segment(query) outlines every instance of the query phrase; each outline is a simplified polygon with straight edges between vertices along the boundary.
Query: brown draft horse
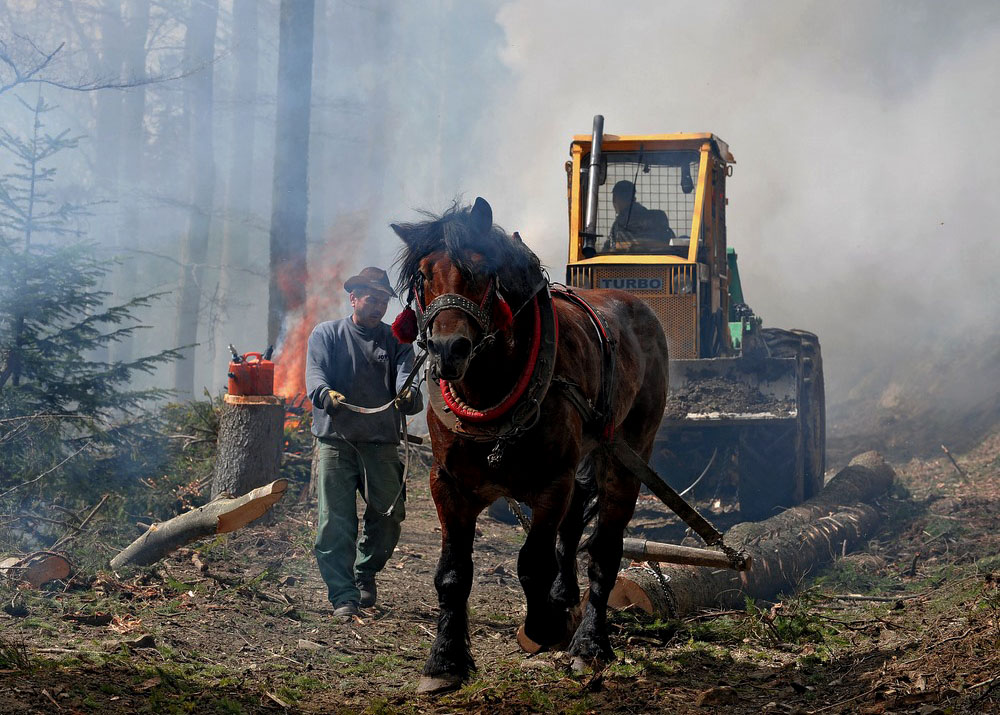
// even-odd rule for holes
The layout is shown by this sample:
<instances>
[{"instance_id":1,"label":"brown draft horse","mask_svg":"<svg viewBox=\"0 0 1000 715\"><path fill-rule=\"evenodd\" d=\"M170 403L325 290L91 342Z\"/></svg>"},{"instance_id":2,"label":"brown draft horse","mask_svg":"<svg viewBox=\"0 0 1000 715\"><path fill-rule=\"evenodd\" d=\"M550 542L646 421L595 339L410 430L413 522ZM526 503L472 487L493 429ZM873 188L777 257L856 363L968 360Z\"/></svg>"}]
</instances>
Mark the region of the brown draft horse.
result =
<instances>
[{"instance_id":1,"label":"brown draft horse","mask_svg":"<svg viewBox=\"0 0 1000 715\"><path fill-rule=\"evenodd\" d=\"M418 692L439 692L459 685L475 667L469 640L467 606L473 579L473 544L477 514L503 495L528 503L532 509L530 530L518 556L517 571L528 604L523 634L542 647L564 647L588 663L614 660L606 623L607 602L621 559L623 532L634 511L640 481L614 462L603 447L612 431L647 461L665 406L668 379L667 344L657 317L640 301L628 293L611 290L577 291L604 320L592 320L585 307L570 299L552 299L538 259L519 239L494 226L491 207L479 197L473 207L457 207L423 222L392 226L405 245L399 254L400 286L418 306L420 336L429 352L429 388L435 408L427 412L433 452L430 485L442 529L442 550L435 577L440 609L437 632ZM598 518L589 543L589 596L581 618L576 556L585 522L585 509ZM538 347L546 324L553 351ZM548 359L551 380L535 379ZM601 324L609 339L601 341Z\"/></svg>"}]
</instances>

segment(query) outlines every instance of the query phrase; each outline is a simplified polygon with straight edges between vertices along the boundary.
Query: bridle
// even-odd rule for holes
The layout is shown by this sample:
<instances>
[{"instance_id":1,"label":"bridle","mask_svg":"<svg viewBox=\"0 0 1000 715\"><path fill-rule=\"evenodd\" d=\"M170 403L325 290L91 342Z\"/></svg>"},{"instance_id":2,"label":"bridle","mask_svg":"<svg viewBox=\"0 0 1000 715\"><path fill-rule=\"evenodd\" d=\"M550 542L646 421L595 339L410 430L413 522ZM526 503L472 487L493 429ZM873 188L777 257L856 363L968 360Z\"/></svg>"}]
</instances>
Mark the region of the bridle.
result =
<instances>
[{"instance_id":1,"label":"bridle","mask_svg":"<svg viewBox=\"0 0 1000 715\"><path fill-rule=\"evenodd\" d=\"M419 273L411 283L408 298L412 299L416 309L419 343L425 350L434 319L444 310L455 309L467 314L481 329L481 334L474 343L468 359L472 360L480 350L491 344L498 334L508 329L522 309L530 306L532 317L527 360L509 393L495 405L479 408L465 404L454 391L453 385L447 380L437 380L442 401L453 415L467 422L479 424L494 422L511 412L528 393L542 349L543 333L539 296L544 292L550 316L545 320L555 332L554 314L548 294L548 279L542 274L530 295L513 313L498 288L500 282L496 275L491 276L485 294L479 303L457 293L442 294L427 304L424 292L424 277ZM534 408L526 418L518 421L518 433L531 426L527 423L537 419L539 399L531 399ZM550 373L551 361L546 357L547 366L546 371ZM548 339L554 348L554 335L549 335ZM551 375L543 380L546 389Z\"/></svg>"},{"instance_id":2,"label":"bridle","mask_svg":"<svg viewBox=\"0 0 1000 715\"><path fill-rule=\"evenodd\" d=\"M491 311L493 301L497 293L496 287L497 281L495 277L491 277L486 293L481 302L477 304L472 300L458 293L448 293L437 296L430 303L425 305L424 287L425 280L422 274L418 274L415 278L412 288L418 321L418 326L422 337L426 337L426 333L430 330L434 320L442 311L450 309L456 309L465 313L475 320L484 333L488 332L492 319Z\"/></svg>"},{"instance_id":3,"label":"bridle","mask_svg":"<svg viewBox=\"0 0 1000 715\"><path fill-rule=\"evenodd\" d=\"M433 322L441 312L451 309L459 310L472 318L482 331L480 338L474 342L471 358L478 351L493 341L497 333L508 327L504 325L496 325L492 314L495 301L505 302L498 289L499 281L495 275L491 277L482 301L478 303L458 293L448 293L437 296L429 304L425 304L424 287L425 278L419 272L411 284L410 291L415 303L420 346L425 347Z\"/></svg>"}]
</instances>

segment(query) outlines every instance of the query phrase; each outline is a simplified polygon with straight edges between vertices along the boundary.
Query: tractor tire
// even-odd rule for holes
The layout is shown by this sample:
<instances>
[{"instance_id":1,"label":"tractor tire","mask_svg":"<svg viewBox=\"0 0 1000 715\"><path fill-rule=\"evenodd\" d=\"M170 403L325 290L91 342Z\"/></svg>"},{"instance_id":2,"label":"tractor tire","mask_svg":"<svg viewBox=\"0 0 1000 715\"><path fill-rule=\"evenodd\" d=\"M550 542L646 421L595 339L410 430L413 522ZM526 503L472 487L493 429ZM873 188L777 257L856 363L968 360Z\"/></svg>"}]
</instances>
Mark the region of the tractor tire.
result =
<instances>
[{"instance_id":1,"label":"tractor tire","mask_svg":"<svg viewBox=\"0 0 1000 715\"><path fill-rule=\"evenodd\" d=\"M821 352L818 338L815 334L805 331L792 331L802 339L802 370L800 382L800 420L802 432L804 471L803 480L804 498L809 499L818 494L824 487L826 465L825 420L825 390Z\"/></svg>"},{"instance_id":2,"label":"tractor tire","mask_svg":"<svg viewBox=\"0 0 1000 715\"><path fill-rule=\"evenodd\" d=\"M752 427L742 430L739 437L739 497L741 514L745 519L755 521L773 516L779 511L802 502L806 498L805 463L806 444L803 414L800 408L799 418L791 424ZM792 331L765 327L760 334L771 357L798 359L798 389L801 396L803 390L802 369L805 352L803 336Z\"/></svg>"}]
</instances>

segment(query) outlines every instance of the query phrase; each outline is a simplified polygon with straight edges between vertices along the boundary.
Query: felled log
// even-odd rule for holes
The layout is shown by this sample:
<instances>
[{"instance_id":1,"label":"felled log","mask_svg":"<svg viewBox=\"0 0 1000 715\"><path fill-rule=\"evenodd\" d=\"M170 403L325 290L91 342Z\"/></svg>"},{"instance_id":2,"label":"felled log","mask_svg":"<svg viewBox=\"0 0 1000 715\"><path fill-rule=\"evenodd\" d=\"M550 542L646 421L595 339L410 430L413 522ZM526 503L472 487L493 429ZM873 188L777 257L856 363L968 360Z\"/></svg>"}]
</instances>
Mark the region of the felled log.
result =
<instances>
[{"instance_id":1,"label":"felled log","mask_svg":"<svg viewBox=\"0 0 1000 715\"><path fill-rule=\"evenodd\" d=\"M241 496L256 488L267 484L277 479L280 472L284 434L284 404L282 398L271 395L228 395L224 396L220 419L215 473L212 484L211 495L214 500L221 495Z\"/></svg>"},{"instance_id":2,"label":"felled log","mask_svg":"<svg viewBox=\"0 0 1000 715\"><path fill-rule=\"evenodd\" d=\"M36 588L50 581L64 579L68 577L72 570L71 563L62 555L52 552L37 552L24 557L9 557L0 561L0 573L14 581L26 583Z\"/></svg>"},{"instance_id":3,"label":"felled log","mask_svg":"<svg viewBox=\"0 0 1000 715\"><path fill-rule=\"evenodd\" d=\"M659 574L647 567L630 568L620 573L608 604L619 609L633 605L650 613L665 617L676 617L707 608L742 608L746 597L767 599L794 587L802 578L839 554L859 548L882 525L883 517L871 502L890 488L895 476L891 467L874 451L858 456L834 477L816 497L764 521L738 524L726 533L724 542L733 547L744 546L754 562L751 570L737 573L726 569L712 569L681 565L664 567Z\"/></svg>"},{"instance_id":4,"label":"felled log","mask_svg":"<svg viewBox=\"0 0 1000 715\"><path fill-rule=\"evenodd\" d=\"M234 531L245 526L264 515L285 493L287 482L279 479L240 497L232 498L221 498L164 522L151 525L147 531L111 560L110 566L116 570L126 566L139 566L152 564L187 543L207 536Z\"/></svg>"}]
</instances>

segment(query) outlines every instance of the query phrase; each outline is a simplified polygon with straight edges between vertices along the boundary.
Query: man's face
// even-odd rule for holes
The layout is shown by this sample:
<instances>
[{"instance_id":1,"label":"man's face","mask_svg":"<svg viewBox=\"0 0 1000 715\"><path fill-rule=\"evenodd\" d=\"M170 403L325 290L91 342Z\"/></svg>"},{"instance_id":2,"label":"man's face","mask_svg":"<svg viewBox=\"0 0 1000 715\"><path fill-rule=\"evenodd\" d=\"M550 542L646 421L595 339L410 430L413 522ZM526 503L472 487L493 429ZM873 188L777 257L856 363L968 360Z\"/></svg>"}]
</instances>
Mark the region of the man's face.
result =
<instances>
[{"instance_id":1,"label":"man's face","mask_svg":"<svg viewBox=\"0 0 1000 715\"><path fill-rule=\"evenodd\" d=\"M355 323L363 327L372 328L378 325L386 313L390 296L386 293L369 289L362 288L350 293L350 300L354 312L353 316Z\"/></svg>"},{"instance_id":2,"label":"man's face","mask_svg":"<svg viewBox=\"0 0 1000 715\"><path fill-rule=\"evenodd\" d=\"M627 209L630 202L627 195L620 194L618 195L612 195L612 202L616 214L620 214Z\"/></svg>"}]
</instances>

